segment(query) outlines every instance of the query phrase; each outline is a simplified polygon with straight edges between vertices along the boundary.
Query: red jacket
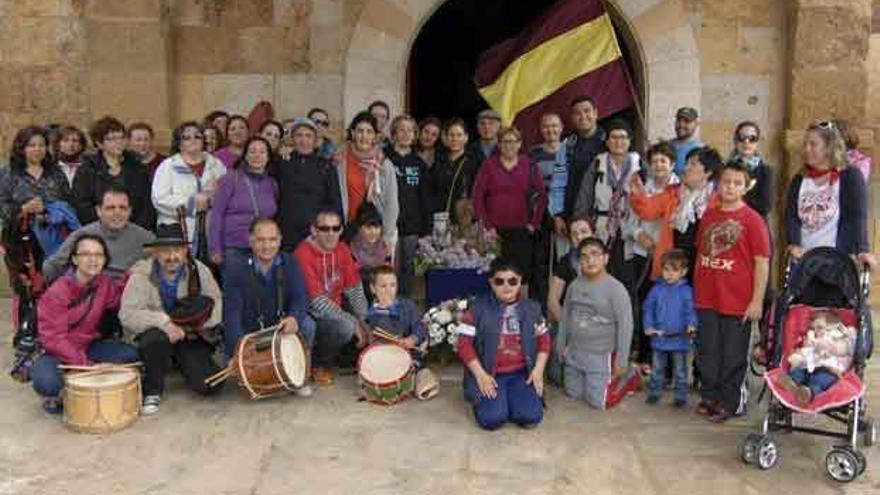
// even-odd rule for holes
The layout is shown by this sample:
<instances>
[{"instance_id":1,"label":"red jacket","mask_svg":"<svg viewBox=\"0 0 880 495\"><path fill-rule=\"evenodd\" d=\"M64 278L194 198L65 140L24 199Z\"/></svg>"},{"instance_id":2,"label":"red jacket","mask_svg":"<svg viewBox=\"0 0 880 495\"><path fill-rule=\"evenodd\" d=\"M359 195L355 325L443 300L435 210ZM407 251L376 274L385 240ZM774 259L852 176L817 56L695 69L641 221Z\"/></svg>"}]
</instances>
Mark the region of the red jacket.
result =
<instances>
[{"instance_id":1,"label":"red jacket","mask_svg":"<svg viewBox=\"0 0 880 495\"><path fill-rule=\"evenodd\" d=\"M527 224L539 228L548 201L543 180L537 167L532 164L526 155L520 155L517 165L511 170L506 170L501 163L500 154L494 154L487 159L479 170L474 187L473 197L475 217L483 221L486 228L525 228ZM528 197L533 194L534 198L530 210Z\"/></svg>"},{"instance_id":2,"label":"red jacket","mask_svg":"<svg viewBox=\"0 0 880 495\"><path fill-rule=\"evenodd\" d=\"M342 292L361 283L359 268L349 249L344 243L340 242L333 251L329 252L322 251L311 239L307 239L298 245L293 254L299 264L303 274L310 302L320 296L326 296L342 308Z\"/></svg>"},{"instance_id":3,"label":"red jacket","mask_svg":"<svg viewBox=\"0 0 880 495\"><path fill-rule=\"evenodd\" d=\"M100 274L87 286L78 282L72 274L68 274L56 280L39 299L37 310L38 318L38 339L47 353L56 358L63 364L85 365L90 364L86 351L90 344L100 337L100 322L105 310L118 308L127 276L115 281L105 274Z\"/></svg>"}]
</instances>

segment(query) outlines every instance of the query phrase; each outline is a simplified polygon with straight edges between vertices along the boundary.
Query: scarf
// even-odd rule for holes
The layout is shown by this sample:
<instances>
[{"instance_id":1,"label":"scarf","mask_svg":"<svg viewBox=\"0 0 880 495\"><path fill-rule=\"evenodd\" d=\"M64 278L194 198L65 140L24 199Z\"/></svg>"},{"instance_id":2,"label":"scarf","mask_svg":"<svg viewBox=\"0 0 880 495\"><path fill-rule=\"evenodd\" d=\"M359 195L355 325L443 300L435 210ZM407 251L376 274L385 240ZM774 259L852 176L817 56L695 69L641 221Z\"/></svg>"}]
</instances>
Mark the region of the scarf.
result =
<instances>
[{"instance_id":1,"label":"scarf","mask_svg":"<svg viewBox=\"0 0 880 495\"><path fill-rule=\"evenodd\" d=\"M746 164L749 170L752 174L763 161L761 156L757 153L750 156L746 156L741 154L736 151L733 151L730 156L729 161L734 161L739 160Z\"/></svg>"},{"instance_id":2,"label":"scarf","mask_svg":"<svg viewBox=\"0 0 880 495\"><path fill-rule=\"evenodd\" d=\"M808 164L805 168L805 173L807 178L814 179L819 179L825 176L830 174L829 179L829 185L834 185L839 178L840 172L835 168L830 169L826 170L820 170Z\"/></svg>"},{"instance_id":3,"label":"scarf","mask_svg":"<svg viewBox=\"0 0 880 495\"><path fill-rule=\"evenodd\" d=\"M710 182L700 190L694 191L685 187L681 189L682 199L673 216L673 225L675 229L682 233L686 233L690 225L696 223L703 215L709 204L711 196L714 191L714 183Z\"/></svg>"},{"instance_id":4,"label":"scarf","mask_svg":"<svg viewBox=\"0 0 880 495\"><path fill-rule=\"evenodd\" d=\"M375 200L381 193L379 177L380 168L384 160L381 150L377 147L365 153L358 152L352 147L348 148L349 153L346 153L346 163L359 166L364 175L365 181L367 188L366 198L371 202L375 202Z\"/></svg>"}]
</instances>

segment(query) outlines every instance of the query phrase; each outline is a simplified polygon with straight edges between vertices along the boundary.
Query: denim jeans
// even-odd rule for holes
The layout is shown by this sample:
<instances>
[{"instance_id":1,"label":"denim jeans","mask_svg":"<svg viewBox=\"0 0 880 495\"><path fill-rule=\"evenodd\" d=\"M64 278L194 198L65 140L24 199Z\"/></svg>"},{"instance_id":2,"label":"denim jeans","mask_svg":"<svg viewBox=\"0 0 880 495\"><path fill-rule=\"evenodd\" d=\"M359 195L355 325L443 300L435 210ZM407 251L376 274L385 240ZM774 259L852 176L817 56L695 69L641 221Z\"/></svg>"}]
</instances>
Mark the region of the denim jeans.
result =
<instances>
[{"instance_id":1,"label":"denim jeans","mask_svg":"<svg viewBox=\"0 0 880 495\"><path fill-rule=\"evenodd\" d=\"M835 384L839 379L837 375L825 368L820 367L815 369L812 373L805 368L794 368L789 371L789 375L796 384L800 385L805 385L809 387L814 397L825 391Z\"/></svg>"},{"instance_id":2,"label":"denim jeans","mask_svg":"<svg viewBox=\"0 0 880 495\"><path fill-rule=\"evenodd\" d=\"M543 404L533 385L526 383L526 371L518 371L510 373L500 374L494 376L497 384L496 397L492 399L483 396L474 406L474 412L477 425L486 430L494 430L499 428L509 421L521 426L530 426L539 423L543 417Z\"/></svg>"},{"instance_id":3,"label":"denim jeans","mask_svg":"<svg viewBox=\"0 0 880 495\"><path fill-rule=\"evenodd\" d=\"M655 349L653 351L651 378L648 389L649 396L658 397L662 392L666 375L666 369L671 360L674 379L674 393L676 399L686 400L688 395L687 356L687 351L663 351Z\"/></svg>"},{"instance_id":4,"label":"denim jeans","mask_svg":"<svg viewBox=\"0 0 880 495\"><path fill-rule=\"evenodd\" d=\"M333 365L336 362L342 348L352 340L355 335L356 329L355 324L347 319L315 319L316 329L313 347L312 360L313 367L324 367Z\"/></svg>"},{"instance_id":5,"label":"denim jeans","mask_svg":"<svg viewBox=\"0 0 880 495\"><path fill-rule=\"evenodd\" d=\"M34 364L31 370L32 384L34 389L40 396L55 397L59 396L63 387L63 374L59 367L60 361L49 354L44 354ZM134 362L138 360L138 353L136 347L117 341L94 341L87 350L89 360L99 363L123 363Z\"/></svg>"}]
</instances>

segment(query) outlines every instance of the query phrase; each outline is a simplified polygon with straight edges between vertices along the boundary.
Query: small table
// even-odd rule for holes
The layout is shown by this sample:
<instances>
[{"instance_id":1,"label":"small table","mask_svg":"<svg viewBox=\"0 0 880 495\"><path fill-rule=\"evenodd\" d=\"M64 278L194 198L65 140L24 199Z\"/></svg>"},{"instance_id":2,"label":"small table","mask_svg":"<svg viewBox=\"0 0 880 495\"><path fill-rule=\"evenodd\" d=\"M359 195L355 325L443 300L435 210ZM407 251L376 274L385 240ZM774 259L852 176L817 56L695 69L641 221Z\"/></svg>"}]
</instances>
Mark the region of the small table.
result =
<instances>
[{"instance_id":1,"label":"small table","mask_svg":"<svg viewBox=\"0 0 880 495\"><path fill-rule=\"evenodd\" d=\"M488 293L490 289L487 273L480 273L475 269L464 269L436 268L426 271L426 299L429 306L434 306L443 301L456 298L463 298Z\"/></svg>"}]
</instances>

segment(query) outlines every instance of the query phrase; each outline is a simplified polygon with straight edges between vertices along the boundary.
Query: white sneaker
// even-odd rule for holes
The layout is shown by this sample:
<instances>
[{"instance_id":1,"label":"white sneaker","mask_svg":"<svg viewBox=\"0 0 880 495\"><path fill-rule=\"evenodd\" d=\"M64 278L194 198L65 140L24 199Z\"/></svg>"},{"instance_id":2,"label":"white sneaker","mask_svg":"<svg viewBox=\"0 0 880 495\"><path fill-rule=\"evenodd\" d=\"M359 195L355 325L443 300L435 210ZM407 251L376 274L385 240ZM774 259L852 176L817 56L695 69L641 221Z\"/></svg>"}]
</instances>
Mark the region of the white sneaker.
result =
<instances>
[{"instance_id":1,"label":"white sneaker","mask_svg":"<svg viewBox=\"0 0 880 495\"><path fill-rule=\"evenodd\" d=\"M141 412L142 415L152 415L158 412L161 399L161 395L148 395L144 397Z\"/></svg>"},{"instance_id":2,"label":"white sneaker","mask_svg":"<svg viewBox=\"0 0 880 495\"><path fill-rule=\"evenodd\" d=\"M300 397L309 397L313 395L313 390L310 385L306 384L301 387L294 390L294 394Z\"/></svg>"}]
</instances>

